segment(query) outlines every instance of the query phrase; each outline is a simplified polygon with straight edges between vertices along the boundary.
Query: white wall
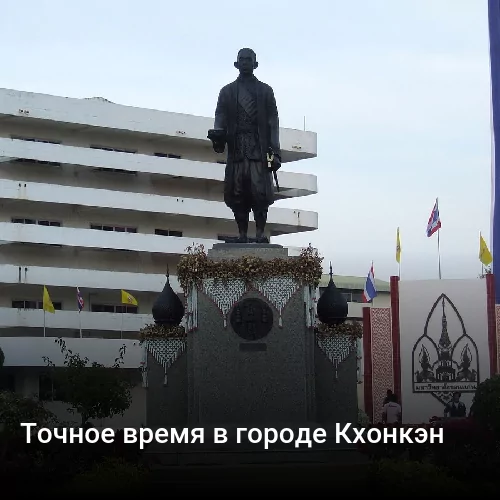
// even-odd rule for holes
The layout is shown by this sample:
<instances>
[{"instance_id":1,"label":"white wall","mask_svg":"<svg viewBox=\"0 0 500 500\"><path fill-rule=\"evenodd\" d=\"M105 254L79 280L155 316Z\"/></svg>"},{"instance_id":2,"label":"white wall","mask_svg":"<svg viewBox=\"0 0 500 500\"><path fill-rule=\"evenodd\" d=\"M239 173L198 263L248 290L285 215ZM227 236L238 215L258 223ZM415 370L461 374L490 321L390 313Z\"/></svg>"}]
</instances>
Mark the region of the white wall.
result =
<instances>
[{"instance_id":1,"label":"white wall","mask_svg":"<svg viewBox=\"0 0 500 500\"><path fill-rule=\"evenodd\" d=\"M220 242L216 240L206 240L198 238L162 236L152 234L130 233L66 227L49 227L41 225L27 224L16 224L8 222L0 222L0 241L7 243L29 243L91 249L125 250L146 253L159 253L179 256L187 253L186 247L203 244L208 247Z\"/></svg>"},{"instance_id":2,"label":"white wall","mask_svg":"<svg viewBox=\"0 0 500 500\"><path fill-rule=\"evenodd\" d=\"M399 287L400 309L401 353L402 401L404 421L410 423L428 422L432 416L443 416L444 405L428 393L414 393L414 371L420 370L419 357L422 344L418 344L417 348L413 354L415 345L424 332L427 318L435 301L444 293L453 302L462 318L466 333L473 341L465 339L458 344L453 355L454 370L459 370L461 350L468 344L473 356L473 369L475 361L479 361L479 382L489 378L489 359L486 280L474 280L441 280L400 282ZM462 327L458 317L448 303L444 303L447 318L449 337L453 345L463 334ZM442 306L438 305L428 324L428 335L437 345L441 332ZM463 388L475 385L464 383L449 384L448 392L456 390L462 391L462 400L469 410L473 397L473 392L466 393ZM437 356L431 340L424 339L424 344L430 353L432 362L436 362ZM478 358L476 358L473 343L477 344ZM415 357L415 368L411 365ZM434 382L432 388L439 387ZM426 383L418 386L423 388Z\"/></svg>"},{"instance_id":3,"label":"white wall","mask_svg":"<svg viewBox=\"0 0 500 500\"><path fill-rule=\"evenodd\" d=\"M64 358L59 347L54 338L20 337L0 337L0 345L5 355L4 367L45 367L44 356L49 357L56 366L63 366ZM81 355L106 366L110 366L119 353L119 349L125 344L126 348L123 368L139 369L144 356L144 347L140 345L138 341L131 340L95 339L79 339L64 338L67 348Z\"/></svg>"},{"instance_id":4,"label":"white wall","mask_svg":"<svg viewBox=\"0 0 500 500\"><path fill-rule=\"evenodd\" d=\"M60 267L46 267L32 266L26 267L0 264L0 282L11 285L7 290L0 289L0 305L4 296L8 300L15 295L23 296L25 285L41 285L70 288L64 298L70 300L74 307L75 297L75 288L79 287L81 291L87 289L99 291L110 290L114 291L124 289L130 291L155 292L155 297L163 288L166 281L165 274L153 274L139 273L68 268ZM171 275L169 279L171 286L176 293L183 292L176 276ZM39 287L37 289L39 295Z\"/></svg>"}]
</instances>

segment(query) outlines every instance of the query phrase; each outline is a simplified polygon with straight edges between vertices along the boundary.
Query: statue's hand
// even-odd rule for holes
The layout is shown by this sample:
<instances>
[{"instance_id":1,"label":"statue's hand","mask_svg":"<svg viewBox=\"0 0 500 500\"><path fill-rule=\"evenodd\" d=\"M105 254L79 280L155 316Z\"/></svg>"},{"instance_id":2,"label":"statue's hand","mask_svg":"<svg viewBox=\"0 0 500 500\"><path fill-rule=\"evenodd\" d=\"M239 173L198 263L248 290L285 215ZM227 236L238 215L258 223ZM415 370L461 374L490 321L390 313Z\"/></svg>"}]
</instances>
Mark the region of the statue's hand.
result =
<instances>
[{"instance_id":1,"label":"statue's hand","mask_svg":"<svg viewBox=\"0 0 500 500\"><path fill-rule=\"evenodd\" d=\"M208 137L212 142L213 148L216 153L224 153L225 149L226 137L226 131L219 129L212 129L208 131Z\"/></svg>"},{"instance_id":2,"label":"statue's hand","mask_svg":"<svg viewBox=\"0 0 500 500\"><path fill-rule=\"evenodd\" d=\"M225 149L225 143L221 142L213 142L213 148L216 153L224 153Z\"/></svg>"}]
</instances>

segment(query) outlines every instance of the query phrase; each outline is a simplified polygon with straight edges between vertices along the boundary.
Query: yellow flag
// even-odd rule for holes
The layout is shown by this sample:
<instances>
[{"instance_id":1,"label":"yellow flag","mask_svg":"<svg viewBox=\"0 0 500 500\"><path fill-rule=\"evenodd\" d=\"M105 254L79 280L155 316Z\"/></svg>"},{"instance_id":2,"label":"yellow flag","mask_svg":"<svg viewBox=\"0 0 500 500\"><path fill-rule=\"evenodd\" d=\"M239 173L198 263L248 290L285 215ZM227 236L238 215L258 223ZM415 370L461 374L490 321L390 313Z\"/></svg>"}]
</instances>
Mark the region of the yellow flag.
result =
<instances>
[{"instance_id":1,"label":"yellow flag","mask_svg":"<svg viewBox=\"0 0 500 500\"><path fill-rule=\"evenodd\" d=\"M484 239L480 233L480 242L479 255L479 259L483 265L487 266L492 263L493 258L492 257L491 253Z\"/></svg>"},{"instance_id":2,"label":"yellow flag","mask_svg":"<svg viewBox=\"0 0 500 500\"><path fill-rule=\"evenodd\" d=\"M47 289L45 285L44 287L43 294L43 310L50 313L55 313L55 309Z\"/></svg>"},{"instance_id":3,"label":"yellow flag","mask_svg":"<svg viewBox=\"0 0 500 500\"><path fill-rule=\"evenodd\" d=\"M397 233L396 252L396 260L399 264L401 260L401 248L400 235L399 226L397 229Z\"/></svg>"},{"instance_id":4,"label":"yellow flag","mask_svg":"<svg viewBox=\"0 0 500 500\"><path fill-rule=\"evenodd\" d=\"M138 304L137 300L129 293L127 291L123 290L121 290L121 298L122 304L134 305L137 306Z\"/></svg>"}]
</instances>

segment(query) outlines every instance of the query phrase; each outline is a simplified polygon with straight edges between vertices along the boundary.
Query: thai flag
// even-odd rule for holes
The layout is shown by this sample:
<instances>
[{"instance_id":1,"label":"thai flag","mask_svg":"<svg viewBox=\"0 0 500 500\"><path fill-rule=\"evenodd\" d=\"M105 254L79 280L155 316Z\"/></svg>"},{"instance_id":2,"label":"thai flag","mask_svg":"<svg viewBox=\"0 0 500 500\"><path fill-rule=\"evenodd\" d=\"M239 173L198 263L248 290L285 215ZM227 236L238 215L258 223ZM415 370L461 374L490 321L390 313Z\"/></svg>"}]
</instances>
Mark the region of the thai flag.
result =
<instances>
[{"instance_id":1,"label":"thai flag","mask_svg":"<svg viewBox=\"0 0 500 500\"><path fill-rule=\"evenodd\" d=\"M438 205L438 201L437 198L433 209L429 218L426 233L427 231L427 237L430 237L437 231L441 228L441 224Z\"/></svg>"},{"instance_id":2,"label":"thai flag","mask_svg":"<svg viewBox=\"0 0 500 500\"><path fill-rule=\"evenodd\" d=\"M363 295L363 302L368 303L372 301L377 295L377 292L375 284L374 272L373 267L373 262L372 264L366 280Z\"/></svg>"},{"instance_id":3,"label":"thai flag","mask_svg":"<svg viewBox=\"0 0 500 500\"><path fill-rule=\"evenodd\" d=\"M488 0L489 40L491 100L491 139L492 143L491 174L491 186L492 190L491 209L491 236L490 238L493 261L493 274L497 275L497 264L500 264L500 154L497 150L497 147L500 143L500 0ZM496 303L500 303L500 279L495 279L495 286Z\"/></svg>"},{"instance_id":4,"label":"thai flag","mask_svg":"<svg viewBox=\"0 0 500 500\"><path fill-rule=\"evenodd\" d=\"M77 288L77 301L79 312L80 312L83 310L84 306L84 300L80 291L78 287Z\"/></svg>"}]
</instances>

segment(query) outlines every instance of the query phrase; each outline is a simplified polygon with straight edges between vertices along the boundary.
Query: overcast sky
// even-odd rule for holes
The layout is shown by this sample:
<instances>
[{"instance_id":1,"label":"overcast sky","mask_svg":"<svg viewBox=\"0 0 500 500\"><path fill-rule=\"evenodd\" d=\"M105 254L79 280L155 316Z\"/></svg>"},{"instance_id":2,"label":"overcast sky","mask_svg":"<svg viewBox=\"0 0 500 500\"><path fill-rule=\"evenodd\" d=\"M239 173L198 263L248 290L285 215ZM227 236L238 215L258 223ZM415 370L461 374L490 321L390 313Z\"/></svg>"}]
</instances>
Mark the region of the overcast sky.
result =
<instances>
[{"instance_id":1,"label":"overcast sky","mask_svg":"<svg viewBox=\"0 0 500 500\"><path fill-rule=\"evenodd\" d=\"M386 279L398 272L395 257L396 227L401 227L402 251L402 279L437 279L437 237L426 238L426 224L435 200L438 196L443 227L440 235L443 278L475 278L482 269L478 259L479 230L490 244L490 182L491 160L487 0L254 0L250 1L162 0L60 0L5 0L1 7L2 27L0 34L1 87L73 97L103 96L116 103L212 117L219 88L238 76L232 64L239 48L248 46L256 50L260 66L255 74L275 89L282 127L302 129L305 115L307 129L318 133L318 158L285 165L287 170L318 175L319 195L278 202L277 206L319 211L319 231L281 237L275 242L295 246L311 244L319 248L327 264L332 259L335 274L365 276L373 259L376 277Z\"/></svg>"}]
</instances>

